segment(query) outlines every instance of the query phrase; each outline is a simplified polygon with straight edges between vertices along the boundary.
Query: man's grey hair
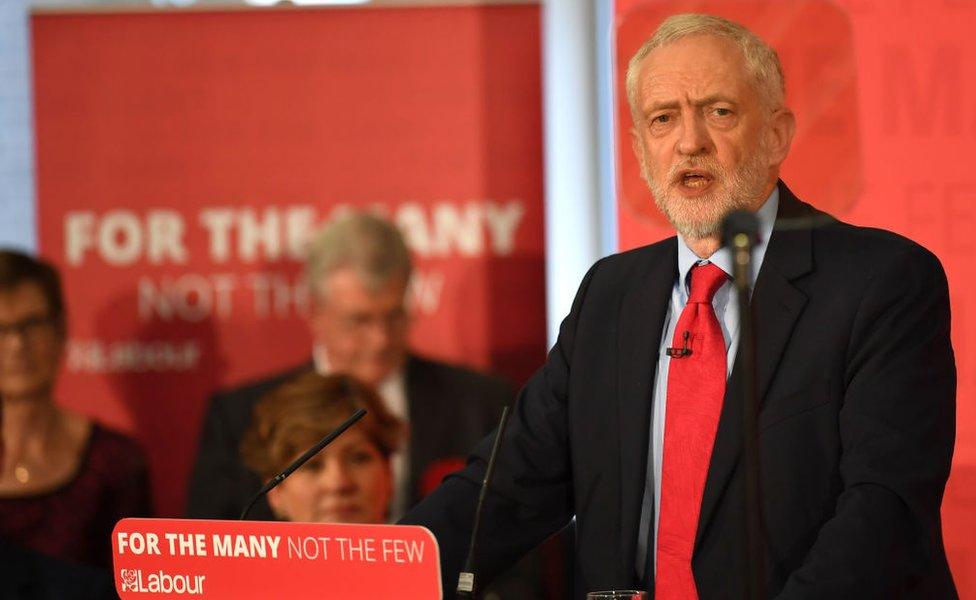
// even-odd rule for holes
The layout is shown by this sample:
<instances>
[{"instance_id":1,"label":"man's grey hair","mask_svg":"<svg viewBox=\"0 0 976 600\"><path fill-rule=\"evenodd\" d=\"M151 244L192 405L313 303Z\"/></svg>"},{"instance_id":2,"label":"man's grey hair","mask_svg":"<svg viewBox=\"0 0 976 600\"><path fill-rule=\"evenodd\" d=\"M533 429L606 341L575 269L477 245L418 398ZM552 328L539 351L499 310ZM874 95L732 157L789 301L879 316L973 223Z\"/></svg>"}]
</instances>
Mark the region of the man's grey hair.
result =
<instances>
[{"instance_id":1,"label":"man's grey hair","mask_svg":"<svg viewBox=\"0 0 976 600\"><path fill-rule=\"evenodd\" d=\"M310 239L307 251L305 274L308 285L314 296L323 294L322 284L329 275L340 269L352 268L361 276L364 284L369 288L375 290L397 279L407 282L412 272L412 264L410 254L403 237L395 225L378 216L363 212L355 212L340 217L325 225Z\"/></svg>"},{"instance_id":2,"label":"man's grey hair","mask_svg":"<svg viewBox=\"0 0 976 600\"><path fill-rule=\"evenodd\" d=\"M690 36L708 35L730 39L740 48L745 59L746 67L754 79L755 88L763 103L771 110L782 108L785 102L785 80L778 54L757 35L738 23L716 16L690 13L671 16L663 21L656 31L638 50L630 60L626 75L626 92L635 126L643 118L637 105L638 93L637 87L641 61L654 49Z\"/></svg>"}]
</instances>

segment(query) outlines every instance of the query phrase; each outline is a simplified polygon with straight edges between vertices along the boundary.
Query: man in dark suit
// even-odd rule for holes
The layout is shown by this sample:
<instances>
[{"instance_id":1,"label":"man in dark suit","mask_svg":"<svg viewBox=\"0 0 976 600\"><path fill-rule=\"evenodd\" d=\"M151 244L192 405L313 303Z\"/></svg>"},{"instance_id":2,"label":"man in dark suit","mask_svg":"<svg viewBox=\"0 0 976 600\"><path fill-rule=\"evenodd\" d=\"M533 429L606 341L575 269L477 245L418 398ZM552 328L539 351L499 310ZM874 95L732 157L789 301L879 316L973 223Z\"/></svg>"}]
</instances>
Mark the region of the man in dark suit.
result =
<instances>
[{"instance_id":1,"label":"man in dark suit","mask_svg":"<svg viewBox=\"0 0 976 600\"><path fill-rule=\"evenodd\" d=\"M760 469L767 597L775 598L939 599L956 597L942 543L939 511L954 441L955 366L950 341L948 285L939 261L925 249L893 233L842 224L797 199L777 177L794 133L794 118L785 105L782 73L775 52L741 25L706 15L680 15L667 19L630 62L626 84L634 119L633 144L656 202L678 231L678 237L603 259L589 270L544 366L521 391L500 457L479 543L478 570L484 580L576 516L577 597L596 589L646 589L657 599L741 598L747 571L744 542L741 398L734 394L744 368L737 359L738 317L730 280L731 256L719 243L720 222L735 208L756 212L761 232L753 260L759 266L751 302L757 327ZM468 543L471 519L491 439L480 444L466 470L449 479L402 521L429 526L440 541L445 590L453 590Z\"/></svg>"},{"instance_id":2,"label":"man in dark suit","mask_svg":"<svg viewBox=\"0 0 976 600\"><path fill-rule=\"evenodd\" d=\"M253 406L261 396L305 368L326 372L345 372L375 386L392 412L410 424L406 450L393 456L395 486L393 516L420 498L420 483L429 469L439 471L454 464L496 423L502 408L514 396L509 385L497 378L410 354L407 344L409 321L404 302L412 267L410 256L400 233L392 224L368 214L354 214L329 223L310 243L306 272L312 301L309 322L314 342L312 362L250 385L213 396L206 418L190 486L187 515L199 518L236 518L262 482L242 464L238 450L242 435L250 423ZM263 500L252 511L253 518L273 518L269 507Z\"/></svg>"}]
</instances>

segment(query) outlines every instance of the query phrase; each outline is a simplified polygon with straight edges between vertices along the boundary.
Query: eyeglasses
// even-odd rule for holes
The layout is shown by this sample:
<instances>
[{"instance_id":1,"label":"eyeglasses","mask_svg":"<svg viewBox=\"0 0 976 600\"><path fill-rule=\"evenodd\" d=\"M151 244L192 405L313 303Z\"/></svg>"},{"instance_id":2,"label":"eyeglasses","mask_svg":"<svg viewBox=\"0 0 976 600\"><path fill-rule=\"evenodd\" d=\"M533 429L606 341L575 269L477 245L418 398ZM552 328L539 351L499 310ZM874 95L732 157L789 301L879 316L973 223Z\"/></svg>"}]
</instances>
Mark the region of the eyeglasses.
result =
<instances>
[{"instance_id":1,"label":"eyeglasses","mask_svg":"<svg viewBox=\"0 0 976 600\"><path fill-rule=\"evenodd\" d=\"M363 313L356 313L340 316L339 325L345 334L353 336L362 336L377 328L389 333L403 330L409 321L406 311L402 308L398 308L389 312L377 314Z\"/></svg>"},{"instance_id":2,"label":"eyeglasses","mask_svg":"<svg viewBox=\"0 0 976 600\"><path fill-rule=\"evenodd\" d=\"M5 339L11 335L16 335L25 339L33 339L49 332L54 324L54 318L48 315L33 315L12 323L0 323L0 339Z\"/></svg>"}]
</instances>

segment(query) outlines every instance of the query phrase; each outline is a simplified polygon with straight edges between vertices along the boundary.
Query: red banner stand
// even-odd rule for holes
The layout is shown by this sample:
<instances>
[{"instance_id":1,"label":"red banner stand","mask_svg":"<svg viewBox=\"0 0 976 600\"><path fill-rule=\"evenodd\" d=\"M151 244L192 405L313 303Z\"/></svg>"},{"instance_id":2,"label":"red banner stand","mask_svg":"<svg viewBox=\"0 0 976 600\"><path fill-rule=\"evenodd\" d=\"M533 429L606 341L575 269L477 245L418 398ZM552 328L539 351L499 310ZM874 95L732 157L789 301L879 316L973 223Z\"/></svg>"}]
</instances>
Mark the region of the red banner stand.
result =
<instances>
[{"instance_id":1,"label":"red banner stand","mask_svg":"<svg viewBox=\"0 0 976 600\"><path fill-rule=\"evenodd\" d=\"M426 528L413 526L167 519L123 519L117 523L112 536L116 588L122 600L148 598L265 599L269 598L314 599L388 598L428 600L442 598L438 546L435 538Z\"/></svg>"}]
</instances>

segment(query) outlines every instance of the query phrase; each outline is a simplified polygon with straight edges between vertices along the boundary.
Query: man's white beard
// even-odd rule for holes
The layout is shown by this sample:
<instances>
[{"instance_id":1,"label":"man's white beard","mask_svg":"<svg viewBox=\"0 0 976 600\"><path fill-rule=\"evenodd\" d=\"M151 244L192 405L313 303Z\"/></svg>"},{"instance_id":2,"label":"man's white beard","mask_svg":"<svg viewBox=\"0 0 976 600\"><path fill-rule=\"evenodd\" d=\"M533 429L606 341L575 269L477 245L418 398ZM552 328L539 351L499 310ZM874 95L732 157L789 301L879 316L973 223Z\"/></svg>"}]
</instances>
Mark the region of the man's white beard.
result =
<instances>
[{"instance_id":1,"label":"man's white beard","mask_svg":"<svg viewBox=\"0 0 976 600\"><path fill-rule=\"evenodd\" d=\"M664 182L659 181L649 176L650 169L643 163L647 181L658 207L676 229L686 239L697 240L719 235L723 219L732 212L759 205L768 180L769 174L765 144L761 144L738 168L731 172L726 171L713 157L691 157L671 166ZM713 176L712 185L715 189L704 195L690 199L682 197L674 188L678 185L677 172L688 169L704 169Z\"/></svg>"}]
</instances>

